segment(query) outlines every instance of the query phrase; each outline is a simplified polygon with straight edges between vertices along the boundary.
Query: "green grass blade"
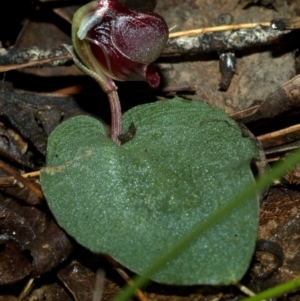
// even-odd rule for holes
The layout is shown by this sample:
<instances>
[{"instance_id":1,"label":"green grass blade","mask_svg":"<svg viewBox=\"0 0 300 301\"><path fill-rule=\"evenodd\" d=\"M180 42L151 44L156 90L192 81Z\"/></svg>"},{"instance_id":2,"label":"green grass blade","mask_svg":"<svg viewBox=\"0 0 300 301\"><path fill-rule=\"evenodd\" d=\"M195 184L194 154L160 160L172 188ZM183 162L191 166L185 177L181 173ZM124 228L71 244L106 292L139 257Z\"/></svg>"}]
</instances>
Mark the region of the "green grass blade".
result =
<instances>
[{"instance_id":1,"label":"green grass blade","mask_svg":"<svg viewBox=\"0 0 300 301\"><path fill-rule=\"evenodd\" d=\"M152 266L145 270L143 274L134 278L134 285L130 286L126 285L123 292L114 298L114 301L124 301L129 299L133 295L135 290L138 288L144 287L149 281L150 277L156 273L162 266L174 258L199 236L224 217L241 203L246 200L252 197L260 191L272 183L272 181L278 178L298 163L300 162L300 149L292 156L278 164L263 176L258 179L256 185L251 185L247 187L233 199L213 214L206 220L201 222L189 233L178 242L175 246L161 255ZM254 299L258 301L262 299Z\"/></svg>"}]
</instances>

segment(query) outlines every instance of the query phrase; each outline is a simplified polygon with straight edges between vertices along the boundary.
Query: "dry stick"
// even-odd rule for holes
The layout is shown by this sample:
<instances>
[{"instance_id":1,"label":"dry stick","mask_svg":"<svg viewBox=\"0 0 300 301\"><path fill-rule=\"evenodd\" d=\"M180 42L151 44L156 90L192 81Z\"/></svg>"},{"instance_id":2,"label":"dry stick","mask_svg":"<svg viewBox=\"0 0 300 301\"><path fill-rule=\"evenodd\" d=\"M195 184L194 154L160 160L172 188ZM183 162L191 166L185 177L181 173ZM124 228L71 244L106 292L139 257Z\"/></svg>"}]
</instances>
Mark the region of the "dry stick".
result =
<instances>
[{"instance_id":1,"label":"dry stick","mask_svg":"<svg viewBox=\"0 0 300 301\"><path fill-rule=\"evenodd\" d=\"M60 9L53 9L53 12L63 19L64 20L70 24L72 24L72 19L69 19L71 18L67 15L69 14L64 13L64 11Z\"/></svg>"},{"instance_id":2,"label":"dry stick","mask_svg":"<svg viewBox=\"0 0 300 301\"><path fill-rule=\"evenodd\" d=\"M119 274L126 282L127 284L132 286L134 283L132 280L123 269L121 269L119 264L111 257L107 255L105 255L105 258L111 263L114 268ZM136 289L135 293L139 300L142 301L148 301L147 297L144 294L140 289Z\"/></svg>"},{"instance_id":3,"label":"dry stick","mask_svg":"<svg viewBox=\"0 0 300 301\"><path fill-rule=\"evenodd\" d=\"M4 72L17 69L39 65L59 66L64 64L72 58L70 54L63 45L47 49L42 49L35 46L23 48L14 48L8 49L0 48L0 72Z\"/></svg>"},{"instance_id":4,"label":"dry stick","mask_svg":"<svg viewBox=\"0 0 300 301\"><path fill-rule=\"evenodd\" d=\"M234 284L235 286L239 288L241 292L242 292L248 296L255 296L255 293L248 288L242 284L238 282Z\"/></svg>"},{"instance_id":5,"label":"dry stick","mask_svg":"<svg viewBox=\"0 0 300 301\"><path fill-rule=\"evenodd\" d=\"M13 176L16 180L20 182L26 187L35 193L39 198L43 199L44 197L44 195L41 189L37 186L21 176L20 174L6 164L2 161L0 161L0 167L3 171L9 175Z\"/></svg>"},{"instance_id":6,"label":"dry stick","mask_svg":"<svg viewBox=\"0 0 300 301\"><path fill-rule=\"evenodd\" d=\"M277 156L279 157L271 158L267 158L267 162L270 163L279 161L281 158L282 157ZM280 181L276 180L275 179L274 182L275 183L275 181L278 181L276 183L280 183Z\"/></svg>"},{"instance_id":7,"label":"dry stick","mask_svg":"<svg viewBox=\"0 0 300 301\"><path fill-rule=\"evenodd\" d=\"M229 31L243 29L249 29L254 28L258 26L264 26L268 27L270 26L270 22L263 22L261 23L247 23L241 24L223 25L221 26L209 27L197 29L172 33L169 34L169 38L173 38L185 36L196 35L204 33L212 32L225 31Z\"/></svg>"},{"instance_id":8,"label":"dry stick","mask_svg":"<svg viewBox=\"0 0 300 301\"><path fill-rule=\"evenodd\" d=\"M23 299L27 297L32 290L33 286L34 278L30 278L26 284L22 291L17 299L18 301L22 301Z\"/></svg>"},{"instance_id":9,"label":"dry stick","mask_svg":"<svg viewBox=\"0 0 300 301\"><path fill-rule=\"evenodd\" d=\"M63 65L66 61L70 60L70 57L68 56L59 56L61 57L49 58L42 59L35 61L30 61L22 63L15 63L12 65L4 66L0 66L0 72L5 72L13 70L20 69L28 67L32 67L37 65L41 65L45 64L50 63L56 60L64 61Z\"/></svg>"},{"instance_id":10,"label":"dry stick","mask_svg":"<svg viewBox=\"0 0 300 301\"><path fill-rule=\"evenodd\" d=\"M269 139L278 137L292 133L300 130L300 124L298 124L280 130L265 134L256 137L256 138L261 141L267 140Z\"/></svg>"},{"instance_id":11,"label":"dry stick","mask_svg":"<svg viewBox=\"0 0 300 301\"><path fill-rule=\"evenodd\" d=\"M18 184L18 181L13 177L0 177L0 187L9 187L14 186ZM21 183L20 184L23 186Z\"/></svg>"},{"instance_id":12,"label":"dry stick","mask_svg":"<svg viewBox=\"0 0 300 301\"><path fill-rule=\"evenodd\" d=\"M282 145L273 147L265 149L264 151L266 155L277 153L285 152L300 148L300 140L298 140Z\"/></svg>"},{"instance_id":13,"label":"dry stick","mask_svg":"<svg viewBox=\"0 0 300 301\"><path fill-rule=\"evenodd\" d=\"M236 120L240 120L253 115L257 112L260 107L260 105L255 105L251 107L250 107L234 113L229 114L231 118L235 119Z\"/></svg>"},{"instance_id":14,"label":"dry stick","mask_svg":"<svg viewBox=\"0 0 300 301\"><path fill-rule=\"evenodd\" d=\"M257 45L268 44L291 31L283 31L273 30L270 26L262 28L258 26L252 27L259 23L252 23L250 24L242 24L221 26L197 29L195 30L171 33L170 38L162 54L163 55L171 55L191 53L204 53L216 51L225 51L231 49L240 49ZM63 45L47 49L42 49L37 47L8 49L0 48L0 72L5 72L11 70L38 65L57 66L62 65L71 60L71 55L67 52L65 47ZM260 25L269 25L271 22L264 22ZM215 39L219 43L212 43ZM207 35L211 35L208 40ZM215 37L216 32L218 36Z\"/></svg>"},{"instance_id":15,"label":"dry stick","mask_svg":"<svg viewBox=\"0 0 300 301\"><path fill-rule=\"evenodd\" d=\"M269 27L257 26L253 28L245 28L234 30L230 30L215 32L210 32L189 36L182 36L169 39L161 55L164 56L170 56L188 54L193 54L230 51L235 50L240 50L251 47L261 45L267 45L279 40L277 39L291 31L280 31L274 30ZM224 28L224 26L216 27L216 29Z\"/></svg>"},{"instance_id":16,"label":"dry stick","mask_svg":"<svg viewBox=\"0 0 300 301\"><path fill-rule=\"evenodd\" d=\"M82 89L83 88L79 85L75 85L71 86L57 90L53 91L52 94L56 94L71 95L76 95L80 93Z\"/></svg>"},{"instance_id":17,"label":"dry stick","mask_svg":"<svg viewBox=\"0 0 300 301\"><path fill-rule=\"evenodd\" d=\"M102 269L97 269L96 273L95 286L94 292L93 296L92 301L101 301L104 290L105 276L105 271Z\"/></svg>"},{"instance_id":18,"label":"dry stick","mask_svg":"<svg viewBox=\"0 0 300 301\"><path fill-rule=\"evenodd\" d=\"M21 174L22 177L25 178L39 177L40 175L40 171L36 171L32 172Z\"/></svg>"}]
</instances>

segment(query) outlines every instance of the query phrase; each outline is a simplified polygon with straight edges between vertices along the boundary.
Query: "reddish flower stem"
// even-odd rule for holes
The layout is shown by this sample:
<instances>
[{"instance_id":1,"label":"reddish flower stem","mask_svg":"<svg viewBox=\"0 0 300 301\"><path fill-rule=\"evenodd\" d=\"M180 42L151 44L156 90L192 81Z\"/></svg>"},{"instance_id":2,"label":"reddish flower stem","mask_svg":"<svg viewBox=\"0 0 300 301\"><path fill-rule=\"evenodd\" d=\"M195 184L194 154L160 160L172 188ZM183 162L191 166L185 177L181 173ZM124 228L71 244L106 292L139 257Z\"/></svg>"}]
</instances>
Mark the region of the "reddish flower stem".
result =
<instances>
[{"instance_id":1,"label":"reddish flower stem","mask_svg":"<svg viewBox=\"0 0 300 301\"><path fill-rule=\"evenodd\" d=\"M117 91L115 90L114 90L107 93L109 100L111 112L111 139L118 145L122 144L121 143L118 137L121 133L122 129L122 114L120 102Z\"/></svg>"}]
</instances>

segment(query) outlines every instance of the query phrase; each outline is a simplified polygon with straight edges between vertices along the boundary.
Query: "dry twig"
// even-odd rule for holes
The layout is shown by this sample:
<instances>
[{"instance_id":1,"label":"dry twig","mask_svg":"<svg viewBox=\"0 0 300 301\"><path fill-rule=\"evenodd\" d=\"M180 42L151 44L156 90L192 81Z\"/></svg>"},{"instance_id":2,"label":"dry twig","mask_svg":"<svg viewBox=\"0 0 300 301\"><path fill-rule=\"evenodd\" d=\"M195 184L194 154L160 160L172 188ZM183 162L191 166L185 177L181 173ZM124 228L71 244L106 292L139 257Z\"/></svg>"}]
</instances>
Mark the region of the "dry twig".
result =
<instances>
[{"instance_id":1,"label":"dry twig","mask_svg":"<svg viewBox=\"0 0 300 301\"><path fill-rule=\"evenodd\" d=\"M170 34L170 38L161 56L215 52L242 49L259 45L264 45L272 43L276 41L282 36L290 32L289 30L280 31L274 30L269 26L261 26L271 23L267 22L260 25L254 24L245 24L229 25L205 28L189 31L174 33ZM71 60L71 56L63 45L47 49L43 49L36 47L24 48L0 49L0 72L5 72L11 70L42 65L49 66L57 66L62 65Z\"/></svg>"},{"instance_id":2,"label":"dry twig","mask_svg":"<svg viewBox=\"0 0 300 301\"><path fill-rule=\"evenodd\" d=\"M9 175L13 176L16 180L20 182L26 187L35 193L39 198L43 199L44 197L44 195L41 189L37 186L23 177L17 172L9 166L2 161L0 161L0 167L3 171Z\"/></svg>"},{"instance_id":3,"label":"dry twig","mask_svg":"<svg viewBox=\"0 0 300 301\"><path fill-rule=\"evenodd\" d=\"M228 31L244 29L249 29L254 28L258 26L263 26L268 27L270 26L270 22L264 22L262 23L253 23L235 24L225 25L210 27L203 28L185 31L177 32L169 34L170 39L178 37L194 35L199 35L199 34L215 32L222 31Z\"/></svg>"},{"instance_id":4,"label":"dry twig","mask_svg":"<svg viewBox=\"0 0 300 301\"><path fill-rule=\"evenodd\" d=\"M269 133L263 135L257 136L257 139L261 141L267 140L269 139L278 137L286 135L300 130L300 124L298 124L282 129Z\"/></svg>"},{"instance_id":5,"label":"dry twig","mask_svg":"<svg viewBox=\"0 0 300 301\"><path fill-rule=\"evenodd\" d=\"M119 274L126 282L129 285L133 285L133 281L132 280L127 274L114 259L109 256L105 256L107 260L111 263L114 268ZM147 297L144 294L140 289L136 289L135 293L139 300L142 301L148 301Z\"/></svg>"}]
</instances>

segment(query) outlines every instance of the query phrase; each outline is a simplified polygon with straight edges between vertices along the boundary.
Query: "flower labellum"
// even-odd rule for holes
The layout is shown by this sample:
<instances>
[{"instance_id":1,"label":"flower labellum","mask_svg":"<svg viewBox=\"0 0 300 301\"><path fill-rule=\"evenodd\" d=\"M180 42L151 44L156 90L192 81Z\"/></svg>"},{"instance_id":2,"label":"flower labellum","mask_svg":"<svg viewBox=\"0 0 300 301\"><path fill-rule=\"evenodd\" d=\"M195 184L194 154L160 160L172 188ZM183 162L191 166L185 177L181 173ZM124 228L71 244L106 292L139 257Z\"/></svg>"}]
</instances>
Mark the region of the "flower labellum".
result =
<instances>
[{"instance_id":1,"label":"flower labellum","mask_svg":"<svg viewBox=\"0 0 300 301\"><path fill-rule=\"evenodd\" d=\"M72 34L73 44L77 54L87 68L100 75L119 81L147 81L151 87L158 87L160 78L152 62L156 60L164 48L168 38L168 28L164 20L158 15L152 12L147 13L135 11L128 8L122 4L111 0L98 0L85 5L76 12L73 21Z\"/></svg>"}]
</instances>

